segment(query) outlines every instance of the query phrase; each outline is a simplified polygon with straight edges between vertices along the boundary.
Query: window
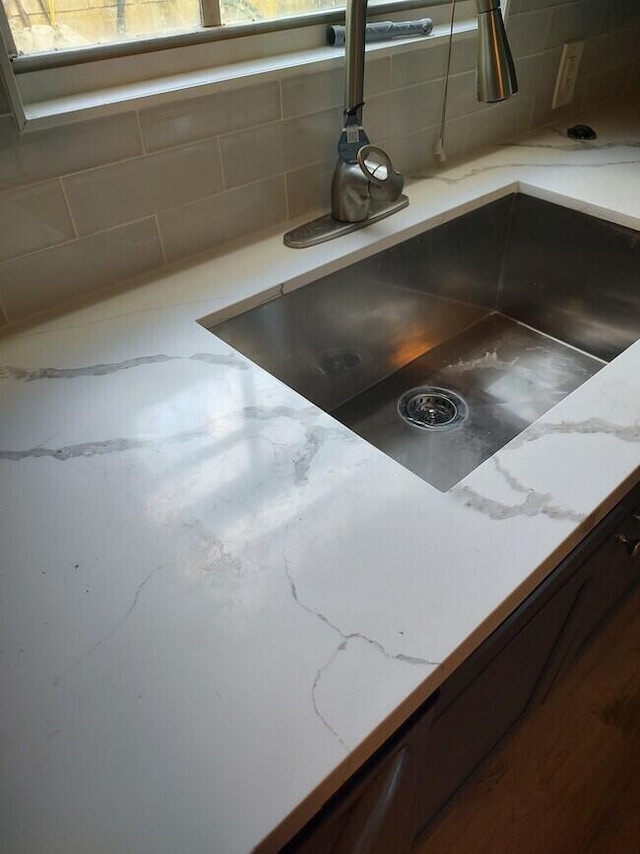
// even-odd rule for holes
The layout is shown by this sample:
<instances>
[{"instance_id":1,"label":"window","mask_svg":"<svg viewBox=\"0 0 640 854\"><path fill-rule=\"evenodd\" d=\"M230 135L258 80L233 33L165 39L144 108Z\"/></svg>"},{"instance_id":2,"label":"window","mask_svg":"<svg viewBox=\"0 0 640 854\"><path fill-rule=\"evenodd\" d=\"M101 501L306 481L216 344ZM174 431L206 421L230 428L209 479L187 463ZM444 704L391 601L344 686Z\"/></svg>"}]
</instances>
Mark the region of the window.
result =
<instances>
[{"instance_id":1,"label":"window","mask_svg":"<svg viewBox=\"0 0 640 854\"><path fill-rule=\"evenodd\" d=\"M0 65L18 126L26 131L133 108L149 103L191 97L260 77L279 76L337 66L342 60L342 51L327 45L327 23L343 23L345 0L0 0L0 33L6 49L0 44ZM368 17L373 20L431 18L435 25L431 36L410 43L428 48L448 36L452 0L369 0ZM456 0L456 33L463 35L475 29L475 0ZM402 49L387 42L369 47L374 52Z\"/></svg>"},{"instance_id":2,"label":"window","mask_svg":"<svg viewBox=\"0 0 640 854\"><path fill-rule=\"evenodd\" d=\"M194 31L202 26L235 25L275 20L343 6L343 0L2 0L17 55L30 55L93 45L112 44L135 39Z\"/></svg>"}]
</instances>

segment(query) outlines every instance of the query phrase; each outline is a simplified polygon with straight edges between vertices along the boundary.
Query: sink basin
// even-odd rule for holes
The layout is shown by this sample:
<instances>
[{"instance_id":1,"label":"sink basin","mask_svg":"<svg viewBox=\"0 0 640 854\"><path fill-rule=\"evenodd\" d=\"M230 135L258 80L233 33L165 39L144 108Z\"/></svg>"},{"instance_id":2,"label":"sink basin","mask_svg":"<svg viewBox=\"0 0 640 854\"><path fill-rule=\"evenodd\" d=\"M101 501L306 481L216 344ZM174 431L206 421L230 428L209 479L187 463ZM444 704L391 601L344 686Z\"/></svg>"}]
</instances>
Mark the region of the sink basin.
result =
<instances>
[{"instance_id":1,"label":"sink basin","mask_svg":"<svg viewBox=\"0 0 640 854\"><path fill-rule=\"evenodd\" d=\"M210 326L210 330L436 488L446 491L592 375L640 336L640 243L637 232L516 193L247 312Z\"/></svg>"}]
</instances>

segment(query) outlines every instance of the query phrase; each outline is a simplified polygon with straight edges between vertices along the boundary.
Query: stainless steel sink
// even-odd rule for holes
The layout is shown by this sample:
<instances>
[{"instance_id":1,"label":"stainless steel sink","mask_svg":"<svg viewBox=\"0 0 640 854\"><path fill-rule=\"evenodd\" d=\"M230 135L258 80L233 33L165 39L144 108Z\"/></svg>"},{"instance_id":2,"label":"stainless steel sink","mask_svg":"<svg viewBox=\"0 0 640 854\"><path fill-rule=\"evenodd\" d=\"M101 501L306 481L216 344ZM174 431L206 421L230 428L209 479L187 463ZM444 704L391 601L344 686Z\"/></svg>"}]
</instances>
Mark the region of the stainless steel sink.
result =
<instances>
[{"instance_id":1,"label":"stainless steel sink","mask_svg":"<svg viewBox=\"0 0 640 854\"><path fill-rule=\"evenodd\" d=\"M501 200L253 310L210 327L212 331L387 454L441 490L446 491L640 336L640 242L638 233L518 194Z\"/></svg>"}]
</instances>

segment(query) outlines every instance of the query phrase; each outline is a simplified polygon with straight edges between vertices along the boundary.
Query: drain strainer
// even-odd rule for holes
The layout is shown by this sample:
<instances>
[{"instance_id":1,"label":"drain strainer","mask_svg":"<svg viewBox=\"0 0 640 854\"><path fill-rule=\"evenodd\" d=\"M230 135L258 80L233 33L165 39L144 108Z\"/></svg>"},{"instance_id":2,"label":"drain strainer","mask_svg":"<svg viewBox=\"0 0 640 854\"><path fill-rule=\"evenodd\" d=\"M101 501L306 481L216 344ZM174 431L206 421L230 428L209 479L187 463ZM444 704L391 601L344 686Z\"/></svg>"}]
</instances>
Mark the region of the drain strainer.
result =
<instances>
[{"instance_id":1,"label":"drain strainer","mask_svg":"<svg viewBox=\"0 0 640 854\"><path fill-rule=\"evenodd\" d=\"M428 430L448 430L459 426L468 414L468 408L464 400L453 391L437 387L425 386L412 389L404 393L398 401L398 411L403 420L413 426Z\"/></svg>"}]
</instances>

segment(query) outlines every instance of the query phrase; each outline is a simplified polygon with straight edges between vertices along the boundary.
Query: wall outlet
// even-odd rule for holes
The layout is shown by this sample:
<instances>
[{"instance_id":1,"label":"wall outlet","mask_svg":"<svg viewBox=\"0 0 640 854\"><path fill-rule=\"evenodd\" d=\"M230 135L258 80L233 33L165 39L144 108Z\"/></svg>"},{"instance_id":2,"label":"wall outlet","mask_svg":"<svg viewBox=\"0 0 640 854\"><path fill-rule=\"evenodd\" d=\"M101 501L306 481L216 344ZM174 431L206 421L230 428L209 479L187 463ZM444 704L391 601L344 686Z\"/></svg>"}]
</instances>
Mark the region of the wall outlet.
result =
<instances>
[{"instance_id":1,"label":"wall outlet","mask_svg":"<svg viewBox=\"0 0 640 854\"><path fill-rule=\"evenodd\" d=\"M569 104L572 100L579 67L584 47L584 41L572 41L564 44L563 51L558 71L552 103L552 109L554 109Z\"/></svg>"}]
</instances>

